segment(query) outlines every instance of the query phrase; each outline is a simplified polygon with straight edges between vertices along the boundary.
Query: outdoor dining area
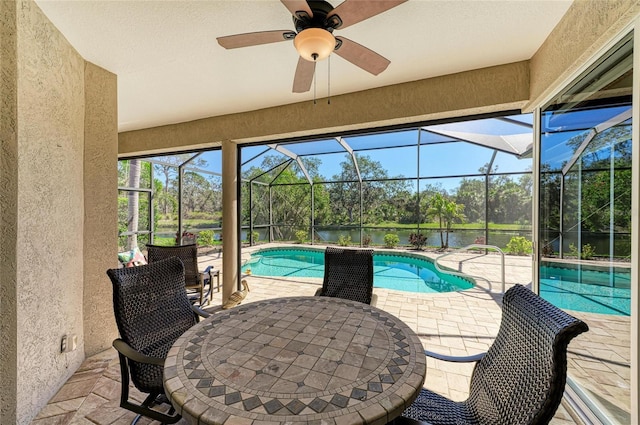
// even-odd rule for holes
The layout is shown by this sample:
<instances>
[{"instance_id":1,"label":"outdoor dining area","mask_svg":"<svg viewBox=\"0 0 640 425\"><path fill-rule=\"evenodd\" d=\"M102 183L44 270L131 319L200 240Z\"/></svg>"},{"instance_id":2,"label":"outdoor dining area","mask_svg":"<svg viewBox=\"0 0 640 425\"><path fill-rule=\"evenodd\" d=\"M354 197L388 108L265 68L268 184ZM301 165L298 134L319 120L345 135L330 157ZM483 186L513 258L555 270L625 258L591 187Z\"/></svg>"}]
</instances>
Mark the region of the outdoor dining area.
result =
<instances>
[{"instance_id":1,"label":"outdoor dining area","mask_svg":"<svg viewBox=\"0 0 640 425\"><path fill-rule=\"evenodd\" d=\"M372 249L326 248L324 280L245 278L252 283L245 299L233 308L221 309L221 294L213 280L210 304L201 309L199 299L191 303L185 289L183 262L174 257L152 262L148 265L112 269L108 272L114 286L114 309L121 334L113 349L89 359L33 422L42 425L78 398L72 387L90 389L70 416L96 423L130 423L140 413L139 423L223 424L240 423L308 423L320 421L331 423L450 423L456 420L466 423L575 423L561 405L565 382L567 345L573 337L588 330L587 325L547 303L520 284L511 282L505 297L479 286L468 293L445 297L406 296L398 291L375 289L374 303ZM524 264L512 264L512 276L526 275ZM202 259L209 271L219 265L219 258ZM411 314L411 304L420 307Z\"/></svg>"}]
</instances>

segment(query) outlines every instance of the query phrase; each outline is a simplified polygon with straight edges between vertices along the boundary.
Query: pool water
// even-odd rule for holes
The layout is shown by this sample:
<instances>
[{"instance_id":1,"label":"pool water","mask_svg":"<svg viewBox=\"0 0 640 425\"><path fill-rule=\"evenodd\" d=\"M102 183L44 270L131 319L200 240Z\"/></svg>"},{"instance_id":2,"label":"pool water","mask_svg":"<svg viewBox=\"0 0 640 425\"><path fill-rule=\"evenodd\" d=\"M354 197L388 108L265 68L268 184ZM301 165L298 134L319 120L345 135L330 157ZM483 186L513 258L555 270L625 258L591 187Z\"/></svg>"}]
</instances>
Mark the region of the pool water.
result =
<instances>
[{"instance_id":1,"label":"pool water","mask_svg":"<svg viewBox=\"0 0 640 425\"><path fill-rule=\"evenodd\" d=\"M543 265L540 269L540 296L561 309L603 314L630 316L631 307L630 298L630 272L618 271L613 272L594 270L586 268L572 268Z\"/></svg>"},{"instance_id":2,"label":"pool water","mask_svg":"<svg viewBox=\"0 0 640 425\"><path fill-rule=\"evenodd\" d=\"M443 274L437 272L431 261L425 258L418 258L407 255L380 253L374 253L374 287L391 289L410 292L432 293L458 291L473 288L473 283L460 277ZM324 251L309 249L293 249L279 248L262 250L253 253L251 259L241 268L245 274L249 268L253 275L262 276L307 277L324 278Z\"/></svg>"}]
</instances>

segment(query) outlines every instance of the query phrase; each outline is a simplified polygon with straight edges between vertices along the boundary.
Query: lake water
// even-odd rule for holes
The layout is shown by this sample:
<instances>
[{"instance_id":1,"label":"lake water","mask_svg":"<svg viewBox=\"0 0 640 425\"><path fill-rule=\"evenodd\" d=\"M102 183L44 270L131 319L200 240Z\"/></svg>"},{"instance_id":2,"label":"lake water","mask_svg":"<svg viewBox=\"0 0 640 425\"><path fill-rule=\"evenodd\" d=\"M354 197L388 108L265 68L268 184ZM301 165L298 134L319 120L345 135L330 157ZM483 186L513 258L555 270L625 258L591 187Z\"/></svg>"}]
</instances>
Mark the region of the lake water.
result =
<instances>
[{"instance_id":1,"label":"lake water","mask_svg":"<svg viewBox=\"0 0 640 425\"><path fill-rule=\"evenodd\" d=\"M341 236L347 236L351 238L351 244L356 245L360 244L360 231L357 229L325 229L317 231L316 235L318 239L316 242L320 244L337 244ZM399 238L399 246L409 246L409 235L416 230L402 229L398 230L386 229L366 229L363 233L371 236L371 245L383 246L385 235L391 233L397 234ZM449 233L449 246L453 248L466 246L475 243L478 238L484 235L483 230L456 230ZM521 231L489 231L489 237L488 244L495 245L501 248L505 248L510 239L515 236L523 236L530 240L532 233L528 230ZM431 230L421 230L421 232L427 235L427 246L441 247L440 235L439 232ZM255 228L259 235L259 240L264 241L268 240L267 228ZM170 237L175 239L175 231L173 232L157 232L156 236ZM247 240L248 231L244 228L241 233L241 240ZM221 229L217 228L209 230L214 230L217 239L221 233ZM292 235L290 240L274 241L277 242L289 242L294 239Z\"/></svg>"},{"instance_id":2,"label":"lake water","mask_svg":"<svg viewBox=\"0 0 640 425\"><path fill-rule=\"evenodd\" d=\"M456 230L449 233L448 238L448 245L451 247L462 247L476 243L477 238L482 237L485 232L478 230ZM384 236L389 233L394 233L398 235L399 239L399 245L409 245L409 235L416 230L400 230L394 231L382 229L367 229L364 233L370 235L374 245L384 245ZM526 230L524 231L518 231L504 232L490 231L487 244L494 245L504 248L513 236L523 236L531 240L531 232ZM346 235L351 237L351 241L356 244L360 242L360 231L355 230L323 230L318 232L319 237L325 242L336 243L341 235ZM427 235L427 246L441 247L440 232L429 230L423 230L420 232Z\"/></svg>"},{"instance_id":3,"label":"lake water","mask_svg":"<svg viewBox=\"0 0 640 425\"><path fill-rule=\"evenodd\" d=\"M318 244L337 244L340 236L350 236L352 245L360 245L360 231L356 229L337 229L333 228L318 230L316 234ZM384 246L384 236L389 233L396 233L399 238L399 246L409 246L409 235L416 230L372 229L365 229L364 234L368 234L372 240L371 244L377 246ZM484 236L484 230L465 230L455 230L449 233L449 247L458 248L476 243L477 238ZM490 230L487 243L505 249L512 237L522 236L531 241L531 230L500 231ZM582 239L583 244L588 243L594 247L597 256L608 256L610 242L608 234L583 232ZM617 258L630 256L630 237L627 233L616 234L614 249ZM439 232L432 230L420 230L427 235L427 246L440 247L441 245ZM267 227L254 229L258 232L260 241L268 241ZM576 236L568 233L565 243L565 254L570 254L569 244ZM165 232L156 232L156 236L175 238L175 231ZM207 229L215 231L215 238L219 240L221 233L221 228ZM550 243L556 253L559 248L557 239ZM247 240L247 229L242 229L241 240ZM291 235L289 239L273 242L290 242L295 238ZM195 229L194 232L206 229Z\"/></svg>"}]
</instances>

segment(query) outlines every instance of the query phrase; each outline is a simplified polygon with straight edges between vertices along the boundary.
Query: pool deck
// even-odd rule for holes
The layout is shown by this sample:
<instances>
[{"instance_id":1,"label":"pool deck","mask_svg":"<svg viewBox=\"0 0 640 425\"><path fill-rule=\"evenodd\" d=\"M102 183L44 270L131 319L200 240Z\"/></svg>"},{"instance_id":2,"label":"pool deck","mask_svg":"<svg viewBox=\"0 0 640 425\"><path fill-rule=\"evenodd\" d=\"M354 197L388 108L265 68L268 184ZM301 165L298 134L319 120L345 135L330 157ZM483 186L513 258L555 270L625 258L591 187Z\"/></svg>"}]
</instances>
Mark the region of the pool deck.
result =
<instances>
[{"instance_id":1,"label":"pool deck","mask_svg":"<svg viewBox=\"0 0 640 425\"><path fill-rule=\"evenodd\" d=\"M471 275L483 277L473 289L459 292L431 294L406 292L377 288L373 290L378 296L378 307L400 318L417 333L426 349L452 355L466 355L486 351L495 337L500 323L501 285L500 255L493 254L485 255L476 252L450 255L442 261L442 265ZM595 402L608 409L622 424L629 422L630 401L630 317L625 317L572 312L590 326L590 331L575 338L569 346L569 374L581 383ZM67 424L129 424L134 415L119 407L119 371L116 350L108 350L98 355L87 359L31 424L38 425ZM464 400L468 393L472 364L452 364L428 358L425 387L455 400ZM245 303L286 296L313 295L322 282L317 278L266 278L246 276L251 289ZM506 289L517 283L530 287L532 278L532 262L530 257L505 256ZM220 252L204 252L200 258L202 267L212 265L221 270L222 260ZM570 415L563 405L550 423L556 425L582 423ZM206 309L213 312L220 308L222 294L214 292L212 306ZM242 256L244 260L263 246L242 249ZM432 259L441 254L430 252L420 253ZM144 418L139 424L158 424ZM187 424L183 419L179 424Z\"/></svg>"}]
</instances>

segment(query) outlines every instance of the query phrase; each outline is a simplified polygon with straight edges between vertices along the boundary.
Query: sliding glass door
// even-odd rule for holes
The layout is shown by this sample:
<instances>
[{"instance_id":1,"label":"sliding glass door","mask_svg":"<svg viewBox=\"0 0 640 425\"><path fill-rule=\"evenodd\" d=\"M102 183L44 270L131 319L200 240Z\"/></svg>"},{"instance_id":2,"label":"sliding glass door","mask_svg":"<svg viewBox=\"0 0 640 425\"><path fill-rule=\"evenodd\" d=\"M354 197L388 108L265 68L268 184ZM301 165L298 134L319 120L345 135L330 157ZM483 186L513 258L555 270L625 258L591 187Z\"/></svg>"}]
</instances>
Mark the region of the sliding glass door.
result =
<instances>
[{"instance_id":1,"label":"sliding glass door","mask_svg":"<svg viewBox=\"0 0 640 425\"><path fill-rule=\"evenodd\" d=\"M540 125L538 260L538 288L542 297L583 320L589 325L590 331L574 341L569 348L569 389L581 403L586 416L595 417L604 423L630 424L631 401L631 236L633 35L629 35L618 43L568 87L542 109Z\"/></svg>"}]
</instances>

